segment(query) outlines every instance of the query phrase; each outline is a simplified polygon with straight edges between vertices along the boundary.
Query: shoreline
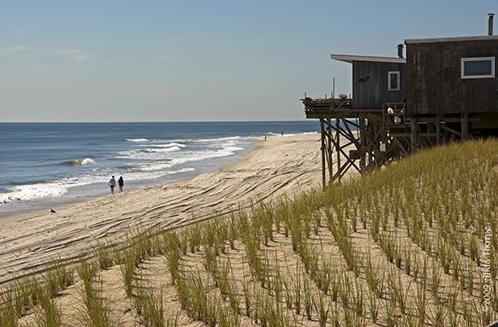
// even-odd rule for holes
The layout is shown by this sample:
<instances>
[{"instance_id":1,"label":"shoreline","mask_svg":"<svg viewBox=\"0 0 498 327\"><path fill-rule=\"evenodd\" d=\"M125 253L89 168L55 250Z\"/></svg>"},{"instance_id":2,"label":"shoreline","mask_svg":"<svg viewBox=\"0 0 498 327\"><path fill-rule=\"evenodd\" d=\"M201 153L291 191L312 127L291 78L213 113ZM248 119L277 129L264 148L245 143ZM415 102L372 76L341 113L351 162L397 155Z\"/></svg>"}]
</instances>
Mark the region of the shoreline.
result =
<instances>
[{"instance_id":1,"label":"shoreline","mask_svg":"<svg viewBox=\"0 0 498 327\"><path fill-rule=\"evenodd\" d=\"M320 182L319 136L315 134L269 138L267 142L256 141L252 149L243 154L239 161L227 166L216 172L201 174L193 178L172 183L144 186L124 193L106 196L61 208L54 214L41 214L0 221L0 259L4 263L0 269L0 283L41 270L55 259L67 259L87 252L99 244L118 243L128 235L140 229L149 228L170 229L194 222L200 217L210 217L222 212L235 209L240 205L246 205L255 200L267 199L280 195L293 193L318 186Z\"/></svg>"},{"instance_id":2,"label":"shoreline","mask_svg":"<svg viewBox=\"0 0 498 327\"><path fill-rule=\"evenodd\" d=\"M46 203L39 200L34 204L32 208L15 209L11 209L0 213L0 227L2 221L20 220L45 215L52 208L57 211L64 208L103 198L110 195L108 190L106 181L100 183L105 187L105 192L96 192L95 194L83 195L79 197L69 197L56 202L51 199L47 199ZM244 160L247 155L258 147L258 143L262 142L261 137L255 137L250 142L249 147L230 156L222 158L226 161L213 170L187 172L185 176L175 178L173 174L170 176L166 175L147 182L138 182L137 185L127 187L123 193L128 193L146 187L155 187L167 185L190 180L202 174L217 173L235 165ZM120 192L115 192L116 196Z\"/></svg>"}]
</instances>

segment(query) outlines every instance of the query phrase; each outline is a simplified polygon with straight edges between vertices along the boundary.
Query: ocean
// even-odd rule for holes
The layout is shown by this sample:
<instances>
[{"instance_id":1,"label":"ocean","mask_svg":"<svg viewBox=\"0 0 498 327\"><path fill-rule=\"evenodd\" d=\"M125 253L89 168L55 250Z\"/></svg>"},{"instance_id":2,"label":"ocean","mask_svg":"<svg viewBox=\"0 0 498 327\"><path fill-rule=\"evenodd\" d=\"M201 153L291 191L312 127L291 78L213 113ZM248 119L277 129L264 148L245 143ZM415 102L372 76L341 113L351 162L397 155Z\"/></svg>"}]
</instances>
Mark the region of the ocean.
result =
<instances>
[{"instance_id":1,"label":"ocean","mask_svg":"<svg viewBox=\"0 0 498 327\"><path fill-rule=\"evenodd\" d=\"M0 219L28 211L46 209L84 200L108 193L107 182L111 176L123 176L125 183L125 191L143 185L170 182L193 177L199 174L216 171L224 166L237 161L243 153L251 148L251 140L259 136L279 137L304 133L318 132L319 126L316 121L291 121L287 122L205 122L189 123L185 122L165 123L0 123Z\"/></svg>"}]
</instances>

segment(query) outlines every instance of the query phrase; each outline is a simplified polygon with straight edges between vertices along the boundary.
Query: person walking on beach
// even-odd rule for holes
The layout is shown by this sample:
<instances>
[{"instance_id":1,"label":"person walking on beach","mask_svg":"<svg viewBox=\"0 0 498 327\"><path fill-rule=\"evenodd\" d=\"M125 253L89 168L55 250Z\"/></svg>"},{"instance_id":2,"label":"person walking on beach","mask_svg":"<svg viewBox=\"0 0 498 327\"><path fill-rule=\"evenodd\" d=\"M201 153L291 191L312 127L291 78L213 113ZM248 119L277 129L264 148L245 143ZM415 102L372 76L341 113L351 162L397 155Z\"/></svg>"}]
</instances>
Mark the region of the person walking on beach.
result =
<instances>
[{"instance_id":1,"label":"person walking on beach","mask_svg":"<svg viewBox=\"0 0 498 327\"><path fill-rule=\"evenodd\" d=\"M124 182L123 178L121 175L120 178L118 180L119 191L120 193L123 192Z\"/></svg>"},{"instance_id":2,"label":"person walking on beach","mask_svg":"<svg viewBox=\"0 0 498 327\"><path fill-rule=\"evenodd\" d=\"M110 188L111 192L111 194L114 194L114 189L116 185L116 181L114 176L111 176L113 177L109 180L108 184Z\"/></svg>"}]
</instances>

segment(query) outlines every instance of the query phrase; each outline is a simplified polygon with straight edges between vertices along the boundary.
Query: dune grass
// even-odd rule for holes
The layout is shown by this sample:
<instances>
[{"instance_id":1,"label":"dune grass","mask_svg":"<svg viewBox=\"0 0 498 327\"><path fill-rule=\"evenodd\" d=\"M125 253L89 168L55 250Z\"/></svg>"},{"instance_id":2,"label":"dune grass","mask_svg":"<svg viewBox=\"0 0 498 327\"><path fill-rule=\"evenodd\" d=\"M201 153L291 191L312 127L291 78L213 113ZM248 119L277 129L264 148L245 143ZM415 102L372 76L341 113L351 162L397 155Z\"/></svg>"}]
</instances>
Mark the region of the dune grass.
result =
<instances>
[{"instance_id":1,"label":"dune grass","mask_svg":"<svg viewBox=\"0 0 498 327\"><path fill-rule=\"evenodd\" d=\"M90 327L108 327L117 326L117 322L111 315L108 302L103 296L103 291L101 282L96 277L98 270L98 266L94 263L82 261L78 269L78 274L83 284L82 295L83 301L86 308L83 321L84 325Z\"/></svg>"},{"instance_id":2,"label":"dune grass","mask_svg":"<svg viewBox=\"0 0 498 327\"><path fill-rule=\"evenodd\" d=\"M42 291L39 295L40 304L35 310L35 319L37 327L58 327L62 326L61 308L56 305L55 301L47 291Z\"/></svg>"},{"instance_id":3,"label":"dune grass","mask_svg":"<svg viewBox=\"0 0 498 327\"><path fill-rule=\"evenodd\" d=\"M200 232L198 228L177 235L193 251L204 251L209 270L216 270L215 260L218 252L222 252L226 241L230 244L237 238L242 242L251 273L261 288L266 289L276 303L285 302L287 308L309 320L318 321L323 325L338 318L329 317L336 311L346 325L360 325L368 321L375 324L398 325L402 323L417 325L440 324L445 318L457 325L485 324L496 316L496 301L493 296L491 311L486 312L482 299L482 281L478 277L485 228L489 228L495 236L496 228L498 169L498 143L494 141L479 141L447 146L422 152L382 170L342 186L328 188L324 193L310 192L293 200L283 199L277 204L256 206L248 213L240 213L239 218L232 218L222 226L219 221ZM299 257L306 275L293 278L297 292L280 292L275 272L265 257L265 247L269 247L277 232L291 238L292 249ZM346 264L336 272L331 268L334 263L317 254L316 242L311 240L326 225ZM355 246L353 234L362 228L367 232L370 240L384 255L373 258L370 251ZM258 306L257 295L246 285L244 303L246 315L259 310L252 307ZM181 250L169 254L172 269L177 271L182 255ZM313 283L319 291L310 296L309 282ZM491 253L495 252L497 242L494 236L491 246ZM496 286L496 275L491 281L491 290ZM496 264L496 257L493 253L488 259ZM361 283L348 287L358 277ZM226 236L227 228L235 237ZM217 282L220 289L226 288L223 283ZM353 277L343 272L353 273Z\"/></svg>"},{"instance_id":4,"label":"dune grass","mask_svg":"<svg viewBox=\"0 0 498 327\"><path fill-rule=\"evenodd\" d=\"M236 326L245 318L263 326L285 326L306 325L308 321L323 326L361 326L368 325L391 326L438 326L448 323L455 326L485 325L497 317L498 306L496 280L498 233L498 141L489 140L454 144L420 152L387 167L342 185L329 187L323 192L315 190L265 203L255 204L252 208L179 230L153 234L146 232L135 235L121 251L100 250L95 252L96 265L80 265L79 274L85 286L85 297L89 314L105 321L109 320L107 307L92 281L97 269L106 269L114 264L120 264L126 292L145 326L176 326L179 319L168 319L162 293L136 280L142 263L152 256L164 255L170 279L182 308L188 317L210 326ZM14 326L24 310L40 303L46 318L57 322L58 310L49 299L72 282L69 273L60 270L40 278L19 282L2 295L0 317L6 326ZM483 279L482 270L485 265L490 267L490 279ZM242 269L236 258L235 253L243 253ZM236 267L245 271L243 276L235 275ZM484 243L490 248L483 252ZM191 260L202 260L194 265Z\"/></svg>"},{"instance_id":5,"label":"dune grass","mask_svg":"<svg viewBox=\"0 0 498 327\"><path fill-rule=\"evenodd\" d=\"M41 307L36 312L38 317L37 321L40 326L57 326L60 321L60 314L58 308L56 308L52 300L56 296L62 291L74 283L74 270L55 262L47 272L38 276L28 277L19 280L7 286L2 292L0 299L0 316L1 326L17 326L18 319L37 306Z\"/></svg>"}]
</instances>

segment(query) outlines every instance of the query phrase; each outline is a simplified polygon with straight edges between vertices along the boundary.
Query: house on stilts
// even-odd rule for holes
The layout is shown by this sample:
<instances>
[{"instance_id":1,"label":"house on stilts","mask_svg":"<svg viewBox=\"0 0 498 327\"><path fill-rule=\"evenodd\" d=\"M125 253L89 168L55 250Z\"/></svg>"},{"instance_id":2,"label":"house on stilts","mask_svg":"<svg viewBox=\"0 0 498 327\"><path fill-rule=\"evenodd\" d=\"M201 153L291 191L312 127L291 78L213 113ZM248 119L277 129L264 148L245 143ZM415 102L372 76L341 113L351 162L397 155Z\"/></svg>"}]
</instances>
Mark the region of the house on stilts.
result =
<instances>
[{"instance_id":1,"label":"house on stilts","mask_svg":"<svg viewBox=\"0 0 498 327\"><path fill-rule=\"evenodd\" d=\"M306 118L319 120L321 132L322 172L323 184L340 180L348 170L353 169L364 172L422 148L459 140L480 137L498 136L498 82L495 62L498 55L498 36L493 35L493 14L488 14L488 35L481 36L421 39L408 39L399 45L397 57L387 57L332 54L331 59L352 64L352 97L316 99L307 97L303 99ZM402 55L406 45L406 57Z\"/></svg>"}]
</instances>

